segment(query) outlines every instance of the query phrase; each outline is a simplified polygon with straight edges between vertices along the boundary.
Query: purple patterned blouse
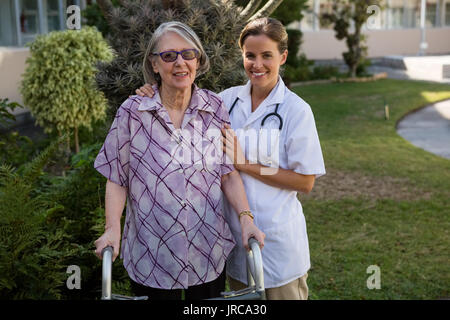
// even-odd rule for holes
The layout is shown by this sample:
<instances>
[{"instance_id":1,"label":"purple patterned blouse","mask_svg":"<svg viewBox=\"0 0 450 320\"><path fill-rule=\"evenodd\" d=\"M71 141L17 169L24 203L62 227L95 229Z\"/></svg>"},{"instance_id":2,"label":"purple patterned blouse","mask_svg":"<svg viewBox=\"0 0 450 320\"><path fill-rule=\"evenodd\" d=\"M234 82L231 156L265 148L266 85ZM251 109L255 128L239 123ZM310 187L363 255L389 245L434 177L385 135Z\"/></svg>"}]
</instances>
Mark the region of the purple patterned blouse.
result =
<instances>
[{"instance_id":1,"label":"purple patterned blouse","mask_svg":"<svg viewBox=\"0 0 450 320\"><path fill-rule=\"evenodd\" d=\"M126 217L121 246L121 257L132 281L154 288L171 289L184 288L209 282L217 278L224 269L225 260L236 243L224 218L221 201L221 177L233 171L234 167L226 163L222 148L220 128L229 121L229 116L221 99L215 93L194 87L190 103L186 110L181 128L176 130L171 121L168 112L162 105L158 90L154 86L155 94L153 98L132 96L121 105L94 165L100 173L113 182L127 188L127 200Z\"/></svg>"}]
</instances>

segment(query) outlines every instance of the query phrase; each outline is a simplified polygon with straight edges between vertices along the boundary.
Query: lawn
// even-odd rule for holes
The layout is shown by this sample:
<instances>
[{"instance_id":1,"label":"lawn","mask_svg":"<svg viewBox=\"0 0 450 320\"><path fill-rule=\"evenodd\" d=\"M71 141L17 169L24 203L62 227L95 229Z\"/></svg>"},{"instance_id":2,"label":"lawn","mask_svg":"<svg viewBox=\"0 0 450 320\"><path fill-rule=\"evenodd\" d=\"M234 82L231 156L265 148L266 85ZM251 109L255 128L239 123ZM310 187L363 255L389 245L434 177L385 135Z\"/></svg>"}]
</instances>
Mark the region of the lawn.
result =
<instances>
[{"instance_id":1,"label":"lawn","mask_svg":"<svg viewBox=\"0 0 450 320\"><path fill-rule=\"evenodd\" d=\"M307 223L310 246L312 267L309 274L310 299L434 299L450 297L449 243L450 215L450 160L429 153L412 145L397 134L395 129L397 121L409 112L434 102L450 98L450 85L394 80L388 80L365 83L349 83L301 86L292 89L310 104L314 113L324 156L327 174L316 181L315 189L308 195L300 195ZM369 290L366 281L373 273L367 273L367 268L374 265L379 267L381 288ZM384 116L384 101L390 106L390 119L386 120Z\"/></svg>"}]
</instances>

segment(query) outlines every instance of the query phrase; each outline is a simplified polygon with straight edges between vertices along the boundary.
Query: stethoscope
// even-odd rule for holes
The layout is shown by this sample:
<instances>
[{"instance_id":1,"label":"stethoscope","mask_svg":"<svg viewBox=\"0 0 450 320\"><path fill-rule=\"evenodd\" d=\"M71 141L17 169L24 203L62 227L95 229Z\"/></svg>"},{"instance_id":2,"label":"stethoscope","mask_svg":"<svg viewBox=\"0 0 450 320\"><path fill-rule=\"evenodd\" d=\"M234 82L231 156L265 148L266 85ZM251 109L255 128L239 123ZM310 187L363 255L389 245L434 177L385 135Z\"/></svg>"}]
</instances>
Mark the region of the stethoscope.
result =
<instances>
[{"instance_id":1,"label":"stethoscope","mask_svg":"<svg viewBox=\"0 0 450 320\"><path fill-rule=\"evenodd\" d=\"M267 114L262 120L261 123L261 130L264 125L265 121L270 117L274 116L278 118L279 122L279 128L280 132L283 126L283 120L279 113L278 112L279 104L276 104L275 111ZM230 116L236 104L239 99L237 96L229 111Z\"/></svg>"},{"instance_id":2,"label":"stethoscope","mask_svg":"<svg viewBox=\"0 0 450 320\"><path fill-rule=\"evenodd\" d=\"M278 112L279 104L276 104L275 111L267 114L262 120L261 123L258 138L257 150L257 154L258 162L260 162L260 137L263 130L263 127L267 119L274 116L279 119L279 131L277 132L281 133L281 130L283 126L283 120L279 113ZM230 116L239 98L236 98L229 111ZM273 161L269 161L265 163L270 166L272 162Z\"/></svg>"}]
</instances>

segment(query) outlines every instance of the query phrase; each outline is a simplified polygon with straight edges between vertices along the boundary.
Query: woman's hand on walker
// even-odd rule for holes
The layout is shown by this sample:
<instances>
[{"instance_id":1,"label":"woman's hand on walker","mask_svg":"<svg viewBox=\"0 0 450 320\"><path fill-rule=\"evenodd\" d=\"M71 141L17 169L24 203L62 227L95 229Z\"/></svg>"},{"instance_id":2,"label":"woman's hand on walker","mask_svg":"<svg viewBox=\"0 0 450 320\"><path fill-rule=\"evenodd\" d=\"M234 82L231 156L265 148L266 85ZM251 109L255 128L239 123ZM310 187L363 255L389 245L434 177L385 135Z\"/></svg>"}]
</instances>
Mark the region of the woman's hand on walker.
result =
<instances>
[{"instance_id":1,"label":"woman's hand on walker","mask_svg":"<svg viewBox=\"0 0 450 320\"><path fill-rule=\"evenodd\" d=\"M138 89L135 90L136 94L143 97L146 96L150 97L151 98L154 96L155 92L150 84L146 83Z\"/></svg>"},{"instance_id":2,"label":"woman's hand on walker","mask_svg":"<svg viewBox=\"0 0 450 320\"><path fill-rule=\"evenodd\" d=\"M243 246L248 252L250 249L248 242L249 239L253 237L257 240L261 249L264 247L264 239L266 235L253 223L253 219L250 217L246 215L245 215L240 218L241 227L242 239Z\"/></svg>"},{"instance_id":3,"label":"woman's hand on walker","mask_svg":"<svg viewBox=\"0 0 450 320\"><path fill-rule=\"evenodd\" d=\"M109 246L113 247L113 254L112 261L114 261L118 255L119 254L120 240L120 227L118 230L114 230L111 228L106 228L106 229L102 236L95 241L94 243L96 247L95 252L98 258L102 259L102 253L103 249Z\"/></svg>"}]
</instances>

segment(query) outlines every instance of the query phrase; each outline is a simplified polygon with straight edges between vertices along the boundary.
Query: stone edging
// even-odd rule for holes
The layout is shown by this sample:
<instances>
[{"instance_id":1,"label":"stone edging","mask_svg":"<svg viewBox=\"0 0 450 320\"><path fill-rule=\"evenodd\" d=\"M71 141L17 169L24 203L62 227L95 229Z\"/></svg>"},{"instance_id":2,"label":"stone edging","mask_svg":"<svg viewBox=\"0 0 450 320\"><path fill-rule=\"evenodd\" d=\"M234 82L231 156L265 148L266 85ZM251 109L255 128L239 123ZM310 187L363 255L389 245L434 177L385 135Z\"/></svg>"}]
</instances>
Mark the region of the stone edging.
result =
<instances>
[{"instance_id":1,"label":"stone edging","mask_svg":"<svg viewBox=\"0 0 450 320\"><path fill-rule=\"evenodd\" d=\"M329 79L317 80L298 82L293 83L292 82L291 87L298 86L314 84L324 84L337 83L354 82L358 83L359 82L367 82L374 81L387 78L388 76L386 72L382 72L369 77L346 78L339 78L333 77Z\"/></svg>"}]
</instances>

